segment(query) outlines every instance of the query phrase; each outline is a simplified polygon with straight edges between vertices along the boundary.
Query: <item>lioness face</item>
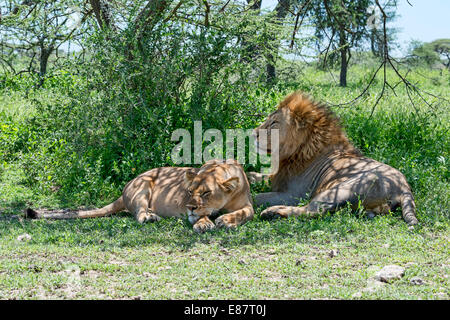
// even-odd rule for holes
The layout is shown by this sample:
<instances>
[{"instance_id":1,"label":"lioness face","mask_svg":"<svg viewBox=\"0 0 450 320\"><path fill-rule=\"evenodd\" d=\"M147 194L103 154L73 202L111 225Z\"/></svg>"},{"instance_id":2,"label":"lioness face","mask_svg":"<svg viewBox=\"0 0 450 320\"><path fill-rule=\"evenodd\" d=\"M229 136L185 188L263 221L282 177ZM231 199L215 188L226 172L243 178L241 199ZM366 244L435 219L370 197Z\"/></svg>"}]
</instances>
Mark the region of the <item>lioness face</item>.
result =
<instances>
[{"instance_id":1,"label":"lioness face","mask_svg":"<svg viewBox=\"0 0 450 320\"><path fill-rule=\"evenodd\" d=\"M294 139L297 133L293 131L294 126L291 125L291 117L289 109L285 108L280 108L269 115L265 122L255 129L253 133L255 137L255 141L258 152L262 153L266 152L269 154L279 151L281 157L292 154L294 146L298 144L298 139ZM279 145L272 145L272 130L278 130L279 138ZM297 143L295 144L288 144L292 141Z\"/></svg>"},{"instance_id":2,"label":"lioness face","mask_svg":"<svg viewBox=\"0 0 450 320\"><path fill-rule=\"evenodd\" d=\"M224 207L230 199L230 195L234 189L238 186L239 178L237 177L232 177L228 179L223 179L220 174L217 174L213 168L205 168L196 173L193 171L186 171L185 176L185 183L188 195L187 210L188 218L191 224L195 224L201 218L210 216L213 212L218 211Z\"/></svg>"}]
</instances>

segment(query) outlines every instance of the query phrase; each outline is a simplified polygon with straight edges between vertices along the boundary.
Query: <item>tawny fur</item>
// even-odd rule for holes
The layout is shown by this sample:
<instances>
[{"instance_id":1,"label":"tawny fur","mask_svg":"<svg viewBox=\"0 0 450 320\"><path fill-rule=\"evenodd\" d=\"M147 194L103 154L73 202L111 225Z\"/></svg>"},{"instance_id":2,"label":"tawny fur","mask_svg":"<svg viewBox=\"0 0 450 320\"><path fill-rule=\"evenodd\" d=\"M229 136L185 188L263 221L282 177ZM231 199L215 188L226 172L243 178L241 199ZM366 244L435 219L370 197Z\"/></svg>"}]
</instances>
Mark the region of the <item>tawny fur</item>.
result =
<instances>
[{"instance_id":1,"label":"tawny fur","mask_svg":"<svg viewBox=\"0 0 450 320\"><path fill-rule=\"evenodd\" d=\"M160 217L180 217L188 214L195 231L202 232L215 227L235 227L253 218L253 210L249 184L242 167L236 160L221 161L214 160L206 162L201 168L188 168L172 167L156 168L141 174L125 186L121 197L112 203L100 209L80 211L65 211L53 212L45 210L36 211L30 208L26 210L26 218L62 219L101 217L124 211L132 212L139 223L159 221ZM217 218L214 225L210 220L210 215L219 211L227 213ZM207 197L202 197L202 193L207 189L211 194Z\"/></svg>"},{"instance_id":2,"label":"tawny fur","mask_svg":"<svg viewBox=\"0 0 450 320\"><path fill-rule=\"evenodd\" d=\"M373 213L387 213L398 206L402 206L403 216L407 224L416 224L415 205L411 191L404 175L392 167L363 156L351 143L341 127L338 119L328 107L299 92L295 92L285 98L279 105L276 111L271 114L262 125L254 130L260 150L279 150L279 169L271 176L273 192L258 194L255 199L257 205L267 204L272 206L262 212L262 217L283 217L303 215L314 216L329 211L334 211L349 203L354 207L360 204ZM278 129L280 138L279 149L270 145L271 138L259 140L260 129ZM297 207L300 198L311 198L309 205Z\"/></svg>"},{"instance_id":3,"label":"tawny fur","mask_svg":"<svg viewBox=\"0 0 450 320\"><path fill-rule=\"evenodd\" d=\"M295 135L290 137L290 141L285 141L282 143L290 143L295 145L295 152L285 158L281 158L278 172L272 178L272 188L274 191L281 190L290 177L303 171L318 154L327 147L332 146L341 151L343 155L350 157L359 157L361 154L349 141L347 137L341 128L339 120L325 105L314 101L308 96L299 92L295 92L286 97L279 105L277 109L288 109L293 117L293 125L297 130L301 130L305 132L305 139L299 145Z\"/></svg>"}]
</instances>

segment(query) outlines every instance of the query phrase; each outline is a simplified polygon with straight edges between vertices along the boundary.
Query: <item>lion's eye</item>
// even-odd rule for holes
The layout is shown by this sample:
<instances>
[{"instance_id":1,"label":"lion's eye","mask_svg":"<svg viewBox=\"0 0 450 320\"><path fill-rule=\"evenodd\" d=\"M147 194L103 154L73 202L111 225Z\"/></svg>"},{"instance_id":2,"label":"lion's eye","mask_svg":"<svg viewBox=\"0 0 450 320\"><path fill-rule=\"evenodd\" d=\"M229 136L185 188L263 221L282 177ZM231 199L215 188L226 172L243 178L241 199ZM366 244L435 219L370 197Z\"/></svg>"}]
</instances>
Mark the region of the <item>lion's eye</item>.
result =
<instances>
[{"instance_id":1,"label":"lion's eye","mask_svg":"<svg viewBox=\"0 0 450 320\"><path fill-rule=\"evenodd\" d=\"M190 195L191 197L192 193L192 190L187 190L189 196Z\"/></svg>"},{"instance_id":2,"label":"lion's eye","mask_svg":"<svg viewBox=\"0 0 450 320\"><path fill-rule=\"evenodd\" d=\"M205 191L204 193L203 191L202 197L208 196L211 192L212 191Z\"/></svg>"}]
</instances>

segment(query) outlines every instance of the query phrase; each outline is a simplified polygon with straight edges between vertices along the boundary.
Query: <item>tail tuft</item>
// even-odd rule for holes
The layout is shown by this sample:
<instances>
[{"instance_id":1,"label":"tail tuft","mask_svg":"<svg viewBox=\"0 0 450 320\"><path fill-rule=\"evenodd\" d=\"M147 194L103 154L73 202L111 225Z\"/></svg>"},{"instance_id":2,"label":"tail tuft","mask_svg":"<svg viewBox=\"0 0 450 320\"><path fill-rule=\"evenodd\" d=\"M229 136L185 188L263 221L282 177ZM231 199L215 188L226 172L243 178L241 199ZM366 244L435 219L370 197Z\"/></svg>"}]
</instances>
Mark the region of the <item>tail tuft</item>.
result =
<instances>
[{"instance_id":1,"label":"tail tuft","mask_svg":"<svg viewBox=\"0 0 450 320\"><path fill-rule=\"evenodd\" d=\"M38 212L37 212L34 210L30 208L27 208L25 211L25 218L28 219L38 219L40 217Z\"/></svg>"},{"instance_id":2,"label":"tail tuft","mask_svg":"<svg viewBox=\"0 0 450 320\"><path fill-rule=\"evenodd\" d=\"M403 218L407 224L407 225L412 226L418 224L418 220L416 216L415 204L413 196L411 192L406 192L402 195L401 199L401 203L402 211Z\"/></svg>"}]
</instances>

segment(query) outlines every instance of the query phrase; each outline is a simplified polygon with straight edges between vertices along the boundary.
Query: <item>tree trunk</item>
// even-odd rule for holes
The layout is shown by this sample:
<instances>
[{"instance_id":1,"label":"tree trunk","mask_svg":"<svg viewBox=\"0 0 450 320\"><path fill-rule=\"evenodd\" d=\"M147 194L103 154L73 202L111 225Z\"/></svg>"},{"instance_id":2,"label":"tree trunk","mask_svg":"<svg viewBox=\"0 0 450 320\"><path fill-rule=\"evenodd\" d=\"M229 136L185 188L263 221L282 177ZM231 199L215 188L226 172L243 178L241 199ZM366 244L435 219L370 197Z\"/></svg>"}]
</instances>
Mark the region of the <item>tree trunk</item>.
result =
<instances>
[{"instance_id":1,"label":"tree trunk","mask_svg":"<svg viewBox=\"0 0 450 320\"><path fill-rule=\"evenodd\" d=\"M372 54L375 56L378 56L377 48L376 43L376 32L377 32L375 28L373 28L370 32L370 41Z\"/></svg>"},{"instance_id":2,"label":"tree trunk","mask_svg":"<svg viewBox=\"0 0 450 320\"><path fill-rule=\"evenodd\" d=\"M54 49L50 47L48 48L41 46L40 49L40 60L39 79L39 83L38 87L40 87L43 85L47 71L48 61L51 54L53 50Z\"/></svg>"},{"instance_id":3,"label":"tree trunk","mask_svg":"<svg viewBox=\"0 0 450 320\"><path fill-rule=\"evenodd\" d=\"M107 3L101 0L89 0L95 15L95 17L100 28L103 29L108 28L112 26L111 16L109 6Z\"/></svg>"},{"instance_id":4,"label":"tree trunk","mask_svg":"<svg viewBox=\"0 0 450 320\"><path fill-rule=\"evenodd\" d=\"M267 83L273 83L276 77L276 67L275 67L277 52L278 54L279 44L276 40L276 35L273 35L269 41L275 42L274 43L273 53L274 54L270 53L266 56L268 61L266 66L267 74ZM274 10L276 13L277 23L282 25L282 20L287 16L290 4L290 0L279 0L277 5Z\"/></svg>"},{"instance_id":5,"label":"tree trunk","mask_svg":"<svg viewBox=\"0 0 450 320\"><path fill-rule=\"evenodd\" d=\"M268 57L269 62L267 63L266 67L267 77L267 81L269 84L274 82L276 75L275 63L272 55L270 54Z\"/></svg>"},{"instance_id":6,"label":"tree trunk","mask_svg":"<svg viewBox=\"0 0 450 320\"><path fill-rule=\"evenodd\" d=\"M347 85L347 77L348 61L347 54L349 49L348 48L348 44L346 40L345 33L345 31L341 29L340 32L340 37L339 41L341 58L340 79L340 86L342 87L346 87Z\"/></svg>"}]
</instances>

